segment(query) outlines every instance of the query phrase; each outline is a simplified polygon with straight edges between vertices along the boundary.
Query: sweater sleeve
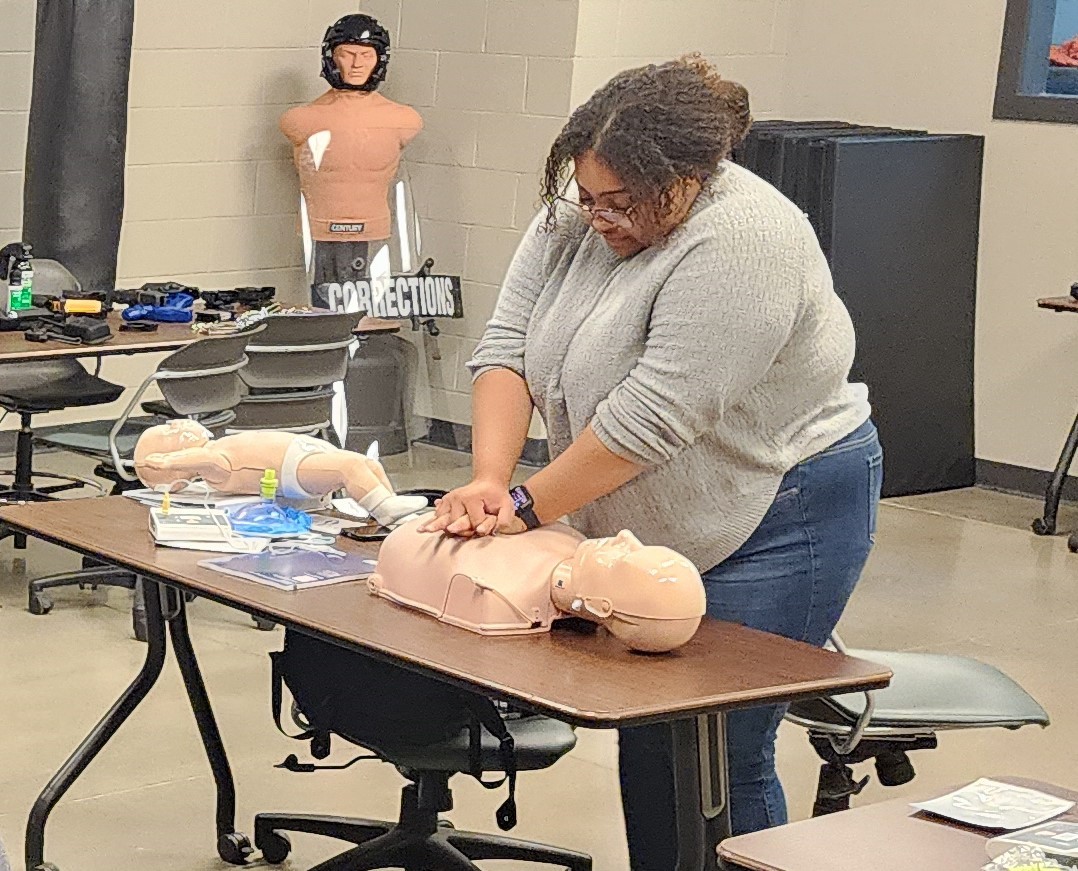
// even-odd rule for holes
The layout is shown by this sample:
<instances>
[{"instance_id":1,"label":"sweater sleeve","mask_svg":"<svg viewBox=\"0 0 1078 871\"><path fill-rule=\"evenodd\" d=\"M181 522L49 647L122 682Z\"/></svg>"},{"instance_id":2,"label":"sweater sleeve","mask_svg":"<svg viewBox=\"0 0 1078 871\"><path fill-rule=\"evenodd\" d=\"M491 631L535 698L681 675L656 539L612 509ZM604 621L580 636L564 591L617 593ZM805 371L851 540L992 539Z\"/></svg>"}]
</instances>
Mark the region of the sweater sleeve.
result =
<instances>
[{"instance_id":1,"label":"sweater sleeve","mask_svg":"<svg viewBox=\"0 0 1078 871\"><path fill-rule=\"evenodd\" d=\"M545 247L550 234L543 229L542 224L546 214L544 209L532 221L512 260L499 294L494 313L488 324L471 360L466 364L474 380L487 371L498 368L509 369L524 377L524 359L526 330L541 289Z\"/></svg>"},{"instance_id":2,"label":"sweater sleeve","mask_svg":"<svg viewBox=\"0 0 1078 871\"><path fill-rule=\"evenodd\" d=\"M670 460L715 426L724 413L763 378L794 330L805 297L806 263L803 240L767 238L772 234L732 227L724 239L709 239L692 248L673 271L655 298L643 354L631 371L598 406L590 424L596 435L611 452L640 465L651 466Z\"/></svg>"}]
</instances>

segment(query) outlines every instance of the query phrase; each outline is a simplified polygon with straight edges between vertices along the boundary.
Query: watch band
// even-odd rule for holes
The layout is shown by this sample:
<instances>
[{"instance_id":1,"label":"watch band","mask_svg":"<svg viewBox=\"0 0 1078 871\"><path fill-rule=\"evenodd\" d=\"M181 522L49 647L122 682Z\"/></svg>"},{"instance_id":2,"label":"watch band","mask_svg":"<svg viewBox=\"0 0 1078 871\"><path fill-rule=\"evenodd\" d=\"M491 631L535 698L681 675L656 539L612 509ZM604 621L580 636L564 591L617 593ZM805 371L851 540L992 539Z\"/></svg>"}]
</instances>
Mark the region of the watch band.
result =
<instances>
[{"instance_id":1,"label":"watch band","mask_svg":"<svg viewBox=\"0 0 1078 871\"><path fill-rule=\"evenodd\" d=\"M522 520L528 530L533 530L542 525L534 511L534 501L528 489L522 485L509 490L514 503L516 516Z\"/></svg>"}]
</instances>

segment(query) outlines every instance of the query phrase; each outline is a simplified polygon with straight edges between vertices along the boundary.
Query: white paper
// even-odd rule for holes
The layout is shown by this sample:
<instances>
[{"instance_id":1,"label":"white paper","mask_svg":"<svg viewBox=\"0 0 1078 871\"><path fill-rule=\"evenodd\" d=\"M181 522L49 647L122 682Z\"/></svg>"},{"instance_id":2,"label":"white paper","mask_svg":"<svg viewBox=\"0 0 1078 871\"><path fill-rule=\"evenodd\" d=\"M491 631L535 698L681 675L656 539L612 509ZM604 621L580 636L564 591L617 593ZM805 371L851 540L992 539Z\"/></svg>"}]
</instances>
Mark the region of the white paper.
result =
<instances>
[{"instance_id":1,"label":"white paper","mask_svg":"<svg viewBox=\"0 0 1078 871\"><path fill-rule=\"evenodd\" d=\"M926 802L911 804L914 808L976 827L1006 831L1014 831L1043 823L1074 807L1074 802L1063 800L1041 792L982 778L972 784L947 795Z\"/></svg>"}]
</instances>

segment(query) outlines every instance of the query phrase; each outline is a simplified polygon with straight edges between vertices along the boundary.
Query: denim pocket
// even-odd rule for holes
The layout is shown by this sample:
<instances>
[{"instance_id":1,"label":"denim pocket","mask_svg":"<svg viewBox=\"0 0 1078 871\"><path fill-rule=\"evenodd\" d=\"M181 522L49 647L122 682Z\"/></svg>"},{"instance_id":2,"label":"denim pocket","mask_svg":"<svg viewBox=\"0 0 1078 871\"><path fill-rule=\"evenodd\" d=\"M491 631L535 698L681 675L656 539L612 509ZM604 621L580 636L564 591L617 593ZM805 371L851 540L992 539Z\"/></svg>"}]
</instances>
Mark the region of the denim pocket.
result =
<instances>
[{"instance_id":1,"label":"denim pocket","mask_svg":"<svg viewBox=\"0 0 1078 871\"><path fill-rule=\"evenodd\" d=\"M878 510L883 477L882 454L877 453L867 459L868 472L867 479L867 496L868 500L867 525L867 530L869 541L874 544L876 539L878 518Z\"/></svg>"}]
</instances>

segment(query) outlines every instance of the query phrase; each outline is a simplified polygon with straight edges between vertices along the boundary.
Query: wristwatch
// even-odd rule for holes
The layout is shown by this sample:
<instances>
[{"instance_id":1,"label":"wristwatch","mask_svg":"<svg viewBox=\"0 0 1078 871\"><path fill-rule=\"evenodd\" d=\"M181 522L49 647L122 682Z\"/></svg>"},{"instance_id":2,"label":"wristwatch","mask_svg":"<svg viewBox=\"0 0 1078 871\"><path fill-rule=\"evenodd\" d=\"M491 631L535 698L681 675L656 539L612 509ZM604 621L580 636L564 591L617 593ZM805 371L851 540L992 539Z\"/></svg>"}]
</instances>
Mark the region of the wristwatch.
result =
<instances>
[{"instance_id":1,"label":"wristwatch","mask_svg":"<svg viewBox=\"0 0 1078 871\"><path fill-rule=\"evenodd\" d=\"M528 530L533 530L542 525L534 511L534 501L529 491L522 485L511 489L510 494L514 504L516 516L522 520Z\"/></svg>"}]
</instances>

